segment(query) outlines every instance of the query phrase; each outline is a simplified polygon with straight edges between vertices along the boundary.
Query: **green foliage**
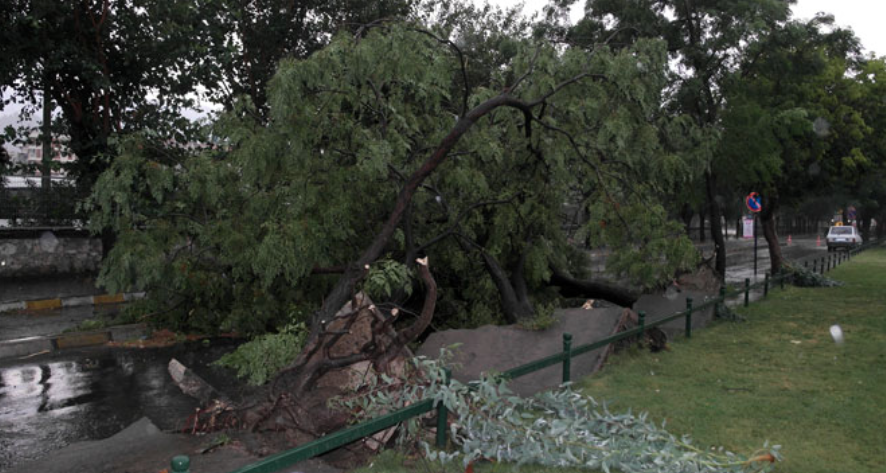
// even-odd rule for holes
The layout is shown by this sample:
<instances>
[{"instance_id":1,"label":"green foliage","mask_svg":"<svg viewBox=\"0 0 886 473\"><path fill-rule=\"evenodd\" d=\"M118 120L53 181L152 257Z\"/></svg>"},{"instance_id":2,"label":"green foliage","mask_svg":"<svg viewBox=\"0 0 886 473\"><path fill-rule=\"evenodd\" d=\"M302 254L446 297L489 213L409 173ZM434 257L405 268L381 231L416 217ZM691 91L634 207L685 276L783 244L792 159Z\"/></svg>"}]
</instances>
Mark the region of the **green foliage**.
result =
<instances>
[{"instance_id":1,"label":"green foliage","mask_svg":"<svg viewBox=\"0 0 886 473\"><path fill-rule=\"evenodd\" d=\"M410 270L405 265L395 261L387 259L379 261L371 266L364 284L364 290L374 299L390 298L394 291L402 290L408 295L412 294L411 274Z\"/></svg>"},{"instance_id":2,"label":"green foliage","mask_svg":"<svg viewBox=\"0 0 886 473\"><path fill-rule=\"evenodd\" d=\"M530 319L520 321L519 324L522 328L533 331L540 331L545 330L553 325L557 322L557 318L553 316L556 306L552 303L545 304L536 304L534 316Z\"/></svg>"},{"instance_id":3,"label":"green foliage","mask_svg":"<svg viewBox=\"0 0 886 473\"><path fill-rule=\"evenodd\" d=\"M676 437L649 420L647 414L615 413L591 398L575 392L567 385L558 390L545 392L529 399L513 395L503 380L486 376L469 387L455 380L445 384L444 364L439 361L420 358L414 361L419 378L406 381L383 376L368 388L367 393L338 402L343 407L357 413L359 418L369 418L429 398L444 404L454 417L450 425L450 436L457 450L452 452L436 450L420 437L419 423L409 420L398 440L403 443L417 440L427 458L444 462L460 459L466 464L482 458L511 463L598 468L604 470L667 472L697 471L702 472L735 472L770 471L773 465L767 461L780 459L780 446L764 444L763 448L749 457L727 451L694 445L689 436Z\"/></svg>"},{"instance_id":4,"label":"green foliage","mask_svg":"<svg viewBox=\"0 0 886 473\"><path fill-rule=\"evenodd\" d=\"M653 287L671 278L676 271L693 269L698 260L698 252L687 237L682 225L667 218L663 207L656 205L633 204L629 206L599 202L589 208L591 219L584 231L592 245L605 245L613 251L606 261L607 270L629 277L633 283L646 288Z\"/></svg>"},{"instance_id":5,"label":"green foliage","mask_svg":"<svg viewBox=\"0 0 886 473\"><path fill-rule=\"evenodd\" d=\"M798 264L794 263L792 264L786 264L784 268L790 276L792 284L799 287L838 287L843 285L842 282L832 279L820 273L815 272Z\"/></svg>"},{"instance_id":6,"label":"green foliage","mask_svg":"<svg viewBox=\"0 0 886 473\"><path fill-rule=\"evenodd\" d=\"M250 385L257 386L264 384L280 371L294 361L304 344L307 333L307 327L302 322L288 325L279 332L260 335L241 345L234 351L223 356L213 364L236 370L237 377L246 379Z\"/></svg>"}]
</instances>

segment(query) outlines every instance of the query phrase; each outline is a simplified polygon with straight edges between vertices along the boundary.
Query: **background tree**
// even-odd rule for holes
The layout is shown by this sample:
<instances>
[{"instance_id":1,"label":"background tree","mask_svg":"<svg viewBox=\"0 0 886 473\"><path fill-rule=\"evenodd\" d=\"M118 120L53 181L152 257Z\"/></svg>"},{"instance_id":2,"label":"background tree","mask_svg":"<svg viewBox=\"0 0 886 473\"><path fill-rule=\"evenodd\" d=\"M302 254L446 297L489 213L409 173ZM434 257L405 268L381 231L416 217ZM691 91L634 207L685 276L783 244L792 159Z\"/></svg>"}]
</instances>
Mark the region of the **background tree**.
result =
<instances>
[{"instance_id":1,"label":"background tree","mask_svg":"<svg viewBox=\"0 0 886 473\"><path fill-rule=\"evenodd\" d=\"M854 78L859 83L860 91L853 107L860 111L865 124L870 127L871 132L866 134L859 147L862 155L866 158L867 162L856 176L854 194L858 197L859 227L865 240L869 240L872 219L877 219L878 237L882 237L886 221L886 147L886 113L886 58L866 58L861 64Z\"/></svg>"},{"instance_id":2,"label":"background tree","mask_svg":"<svg viewBox=\"0 0 886 473\"><path fill-rule=\"evenodd\" d=\"M858 87L849 74L859 50L858 42L850 32L836 28L830 31L823 30L833 26L833 17L819 17L806 23L791 22L773 29L748 47L748 55L741 65L741 71L727 86L727 107L723 114L724 135L720 152L723 172L750 189L758 190L765 198L761 216L763 233L768 243L772 272L779 272L783 262L775 222L782 205L795 206L814 195L831 192L845 184L849 166L864 166L865 159L858 153L857 140L866 134L867 129L853 103Z\"/></svg>"},{"instance_id":3,"label":"background tree","mask_svg":"<svg viewBox=\"0 0 886 473\"><path fill-rule=\"evenodd\" d=\"M4 24L0 86L8 91L8 100L26 104L25 115L41 107L37 91L46 92L62 111L61 131L71 136L70 147L79 160L71 167L81 186L89 189L115 153L112 136L148 129L161 140L185 144L194 138L195 129L181 113L195 105L198 96L230 107L235 97L249 96L260 116L267 110L265 88L280 59L287 57L305 57L322 46L338 28L362 24L380 17L407 14L412 6L408 1L365 2L350 0L318 2L211 0L183 3L148 0L95 0L67 3L48 0L10 0L0 10L0 19Z\"/></svg>"},{"instance_id":4,"label":"background tree","mask_svg":"<svg viewBox=\"0 0 886 473\"><path fill-rule=\"evenodd\" d=\"M710 139L716 141L721 128L721 115L725 106L723 86L735 72L738 65L743 59L746 47L760 35L786 20L793 0L754 0L738 2L727 0L704 0L691 2L667 0L644 0L628 2L617 0L589 0L586 4L587 15L571 34L574 38L589 40L615 33L615 43L628 44L640 38L662 38L667 41L671 60L675 64L667 105L674 114L686 114L692 117L698 126L708 130ZM721 184L717 171L718 156L712 153L707 156L705 187L711 232L715 247L715 269L722 278L725 274L726 259L721 209L725 199L720 193ZM710 151L717 149L716 145L704 147Z\"/></svg>"}]
</instances>

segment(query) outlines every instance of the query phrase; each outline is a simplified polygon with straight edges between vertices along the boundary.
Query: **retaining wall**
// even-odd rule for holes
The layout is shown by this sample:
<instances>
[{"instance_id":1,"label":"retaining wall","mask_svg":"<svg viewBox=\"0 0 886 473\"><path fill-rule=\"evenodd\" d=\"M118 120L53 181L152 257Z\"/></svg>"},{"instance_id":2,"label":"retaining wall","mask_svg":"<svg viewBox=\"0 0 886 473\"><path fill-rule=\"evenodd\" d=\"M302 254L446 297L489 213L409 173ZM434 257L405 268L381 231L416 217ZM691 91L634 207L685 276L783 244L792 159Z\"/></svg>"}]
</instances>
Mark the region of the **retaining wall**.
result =
<instances>
[{"instance_id":1,"label":"retaining wall","mask_svg":"<svg viewBox=\"0 0 886 473\"><path fill-rule=\"evenodd\" d=\"M99 269L102 253L101 241L82 230L46 230L13 231L7 230L0 233L0 278L37 277L94 272Z\"/></svg>"}]
</instances>

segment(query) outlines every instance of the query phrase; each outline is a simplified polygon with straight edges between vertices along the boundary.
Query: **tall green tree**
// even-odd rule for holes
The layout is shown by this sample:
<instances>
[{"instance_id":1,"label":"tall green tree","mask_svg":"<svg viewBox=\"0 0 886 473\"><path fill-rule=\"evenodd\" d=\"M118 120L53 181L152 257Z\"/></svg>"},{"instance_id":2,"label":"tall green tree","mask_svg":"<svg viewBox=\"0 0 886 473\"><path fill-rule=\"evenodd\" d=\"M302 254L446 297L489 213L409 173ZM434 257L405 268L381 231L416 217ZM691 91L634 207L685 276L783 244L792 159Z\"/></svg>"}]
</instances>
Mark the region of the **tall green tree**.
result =
<instances>
[{"instance_id":1,"label":"tall green tree","mask_svg":"<svg viewBox=\"0 0 886 473\"><path fill-rule=\"evenodd\" d=\"M783 206L795 207L812 196L835 192L847 184L855 170L866 168L869 160L860 152L859 141L868 134L869 128L854 105L860 91L858 83L851 76L859 54L858 40L848 31L833 27L833 17L821 16L807 22L791 22L771 30L749 46L747 56L740 66L740 73L726 86L728 107L723 114L722 169L742 185L759 191L765 197L761 218L770 253L772 272L780 271L783 261L775 225L776 217Z\"/></svg>"},{"instance_id":2,"label":"tall green tree","mask_svg":"<svg viewBox=\"0 0 886 473\"><path fill-rule=\"evenodd\" d=\"M641 0L626 2L619 0L587 0L586 5L586 16L569 35L577 41L595 41L601 37L614 36L614 43L630 44L640 38L663 38L667 43L671 61L674 66L667 106L673 113L690 115L699 127L707 129L712 143L716 143L721 129L721 118L725 105L724 86L745 56L746 47L758 37L787 20L792 0L702 0L692 1L660 0ZM712 236L715 244L715 268L722 278L725 274L725 248L722 221L723 196L720 191L724 178L717 171L719 157L712 151L718 149L715 144L704 147L709 151L706 162L704 182Z\"/></svg>"},{"instance_id":3,"label":"tall green tree","mask_svg":"<svg viewBox=\"0 0 886 473\"><path fill-rule=\"evenodd\" d=\"M859 202L859 217L863 238L871 238L870 229L873 218L877 221L878 237L882 237L886 221L886 105L886 58L875 58L871 57L864 60L854 76L860 87L860 91L854 105L860 112L865 124L870 127L871 132L866 134L859 147L862 155L866 158L865 164L856 175L854 190Z\"/></svg>"},{"instance_id":4,"label":"tall green tree","mask_svg":"<svg viewBox=\"0 0 886 473\"><path fill-rule=\"evenodd\" d=\"M71 136L70 148L79 158L72 171L88 189L114 153L112 136L147 129L167 140L185 144L193 138L193 128L182 116L182 110L195 106L195 96L230 107L235 98L248 95L260 117L267 109L265 90L279 60L288 57L304 58L321 47L338 28L353 27L378 18L408 14L412 6L409 1L368 2L355 0L300 2L277 0L248 1L238 0L202 0L191 2L172 2L157 0L93 0L78 2L59 2L51 0L11 0L0 5L0 20L5 25L0 42L0 88L6 88L8 99L27 104L26 113L40 108L38 94L47 94L62 111L62 130Z\"/></svg>"}]
</instances>

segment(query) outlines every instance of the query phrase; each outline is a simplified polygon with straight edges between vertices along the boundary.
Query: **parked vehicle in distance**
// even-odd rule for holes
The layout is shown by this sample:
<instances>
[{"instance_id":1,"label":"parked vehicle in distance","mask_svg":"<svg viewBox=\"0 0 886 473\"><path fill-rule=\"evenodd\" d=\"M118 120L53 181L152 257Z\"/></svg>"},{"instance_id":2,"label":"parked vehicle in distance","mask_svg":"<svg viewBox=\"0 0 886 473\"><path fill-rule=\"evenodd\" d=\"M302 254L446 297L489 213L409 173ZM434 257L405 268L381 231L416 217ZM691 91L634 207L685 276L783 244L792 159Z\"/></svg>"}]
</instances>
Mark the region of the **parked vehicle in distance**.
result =
<instances>
[{"instance_id":1,"label":"parked vehicle in distance","mask_svg":"<svg viewBox=\"0 0 886 473\"><path fill-rule=\"evenodd\" d=\"M831 226L826 238L827 247L829 252L834 251L839 248L852 248L861 245L863 241L861 236L858 232L857 228L850 226Z\"/></svg>"}]
</instances>

